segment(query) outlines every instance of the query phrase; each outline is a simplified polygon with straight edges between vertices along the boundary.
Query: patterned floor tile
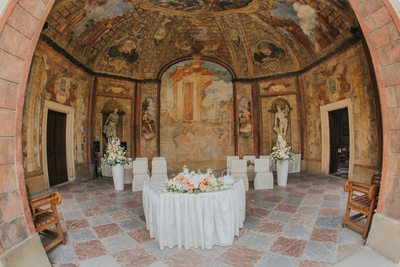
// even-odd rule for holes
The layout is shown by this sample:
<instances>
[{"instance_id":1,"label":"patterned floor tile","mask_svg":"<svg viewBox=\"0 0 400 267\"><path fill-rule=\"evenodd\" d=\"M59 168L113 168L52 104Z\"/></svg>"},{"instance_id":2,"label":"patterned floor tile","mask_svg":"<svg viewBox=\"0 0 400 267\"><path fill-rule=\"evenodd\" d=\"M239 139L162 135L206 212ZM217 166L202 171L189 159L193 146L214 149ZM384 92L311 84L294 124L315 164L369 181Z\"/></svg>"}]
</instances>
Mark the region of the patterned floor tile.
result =
<instances>
[{"instance_id":1,"label":"patterned floor tile","mask_svg":"<svg viewBox=\"0 0 400 267\"><path fill-rule=\"evenodd\" d=\"M225 247L214 246L212 250L192 249L187 251L174 248L160 250L157 240L149 238L149 233L145 228L145 220L142 207L142 192L132 192L128 184L122 192L115 192L110 178L80 180L58 187L64 201L58 208L67 240L67 246L59 245L47 254L55 267L93 266L98 267L102 264L128 266L135 262L134 266L173 266L188 262L182 255L199 257L198 264L204 266L255 266L327 266L353 253L365 243L359 234L340 226L347 200L347 194L343 190L344 179L327 176L318 176L305 173L289 174L288 187L276 187L272 190L249 190L247 194L246 207L247 217L239 237L235 237L233 246ZM273 250L284 251L284 246L277 243L274 249L273 246L280 238L308 242L301 258L282 255ZM95 242L99 244L86 247L82 244ZM116 225L115 231L104 225ZM97 245L100 249L92 251ZM84 260L79 260L78 255ZM86 260L85 255L90 257Z\"/></svg>"},{"instance_id":2,"label":"patterned floor tile","mask_svg":"<svg viewBox=\"0 0 400 267\"><path fill-rule=\"evenodd\" d=\"M337 257L338 251L338 244L326 243L311 241L309 241L306 248L304 252L304 258L324 262L335 262Z\"/></svg>"},{"instance_id":3,"label":"patterned floor tile","mask_svg":"<svg viewBox=\"0 0 400 267\"><path fill-rule=\"evenodd\" d=\"M112 254L123 251L129 249L137 248L139 247L138 243L127 234L125 233L121 233L123 234L119 234L107 237L101 240L101 241L106 249L106 250Z\"/></svg>"},{"instance_id":4,"label":"patterned floor tile","mask_svg":"<svg viewBox=\"0 0 400 267\"><path fill-rule=\"evenodd\" d=\"M114 257L117 261L122 267L141 266L147 266L156 261L156 259L144 250L142 249L129 249L131 250L126 250L115 254Z\"/></svg>"},{"instance_id":5,"label":"patterned floor tile","mask_svg":"<svg viewBox=\"0 0 400 267\"><path fill-rule=\"evenodd\" d=\"M107 254L106 250L102 244L99 240L92 240L94 241L90 241L76 244L74 247L75 252L79 260L83 261L89 259L102 256Z\"/></svg>"},{"instance_id":6,"label":"patterned floor tile","mask_svg":"<svg viewBox=\"0 0 400 267\"><path fill-rule=\"evenodd\" d=\"M279 237L274 243L272 246L270 251L276 253L287 256L294 257L301 257L307 244L307 241L304 240L294 239L283 237Z\"/></svg>"},{"instance_id":7,"label":"patterned floor tile","mask_svg":"<svg viewBox=\"0 0 400 267\"><path fill-rule=\"evenodd\" d=\"M167 265L176 267L197 266L201 266L206 264L206 263L211 261L211 259L205 257L191 250L180 250L174 254L163 261L167 264Z\"/></svg>"},{"instance_id":8,"label":"patterned floor tile","mask_svg":"<svg viewBox=\"0 0 400 267\"><path fill-rule=\"evenodd\" d=\"M220 260L233 266L254 266L261 258L263 254L262 252L244 247L240 246L234 246L230 248L225 252L225 253L220 256Z\"/></svg>"},{"instance_id":9,"label":"patterned floor tile","mask_svg":"<svg viewBox=\"0 0 400 267\"><path fill-rule=\"evenodd\" d=\"M97 258L92 258L87 260L81 261L79 267L121 267L121 266L113 257L109 255L104 255L106 256L95 257Z\"/></svg>"},{"instance_id":10,"label":"patterned floor tile","mask_svg":"<svg viewBox=\"0 0 400 267\"><path fill-rule=\"evenodd\" d=\"M121 229L116 223L113 223L109 224L97 226L94 226L93 228L96 233L99 237L100 238L102 238L118 234L123 232L122 231Z\"/></svg>"}]
</instances>

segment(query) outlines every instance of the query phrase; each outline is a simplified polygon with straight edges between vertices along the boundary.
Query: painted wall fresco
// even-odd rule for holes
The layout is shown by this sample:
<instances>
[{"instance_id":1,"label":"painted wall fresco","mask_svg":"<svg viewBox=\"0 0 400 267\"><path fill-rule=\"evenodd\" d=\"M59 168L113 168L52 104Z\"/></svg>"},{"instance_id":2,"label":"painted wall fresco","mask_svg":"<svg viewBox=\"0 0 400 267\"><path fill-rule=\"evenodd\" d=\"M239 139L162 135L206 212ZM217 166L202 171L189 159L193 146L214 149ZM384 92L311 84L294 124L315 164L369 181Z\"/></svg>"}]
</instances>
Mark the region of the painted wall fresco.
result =
<instances>
[{"instance_id":1,"label":"painted wall fresco","mask_svg":"<svg viewBox=\"0 0 400 267\"><path fill-rule=\"evenodd\" d=\"M131 81L119 80L108 78L98 77L97 80L96 90L96 94L123 96L133 97L134 93L135 83Z\"/></svg>"},{"instance_id":2,"label":"painted wall fresco","mask_svg":"<svg viewBox=\"0 0 400 267\"><path fill-rule=\"evenodd\" d=\"M75 121L74 130L75 156L75 162L79 164L87 162L88 144L87 136L88 130L88 126L89 98L91 90L91 76L82 71L49 47L43 43L39 42L35 54L31 70L25 102L24 119L24 168L27 173L43 171L41 169L41 136L42 114L44 99L68 106L74 107L75 111L74 117Z\"/></svg>"},{"instance_id":3,"label":"painted wall fresco","mask_svg":"<svg viewBox=\"0 0 400 267\"><path fill-rule=\"evenodd\" d=\"M277 108L278 103L283 111L286 105L290 106L288 117L288 124L286 138L288 142L292 147L293 153L301 153L301 144L299 124L298 103L296 83L296 77L289 78L283 78L259 82L261 101L261 120L262 124L261 137L261 153L267 155L271 154L271 148L275 145L276 139L276 131L274 130Z\"/></svg>"},{"instance_id":4,"label":"painted wall fresco","mask_svg":"<svg viewBox=\"0 0 400 267\"><path fill-rule=\"evenodd\" d=\"M378 168L379 152L377 107L375 91L372 84L364 51L361 42L357 45L319 65L306 73L301 78L301 84L304 95L304 102L306 122L305 137L306 135L306 159L319 162L321 161L321 131L320 106L347 98L351 98L353 105L355 151L354 160L355 165L354 176L357 177L357 166L359 166L359 173L361 173L363 168L369 168L374 169Z\"/></svg>"},{"instance_id":5,"label":"painted wall fresco","mask_svg":"<svg viewBox=\"0 0 400 267\"><path fill-rule=\"evenodd\" d=\"M193 169L201 169L212 168L216 170L226 169L226 155L234 155L233 87L231 74L221 66L214 63L200 60L193 60L179 63L172 66L165 72L162 78L161 97L161 155L167 158L170 171L179 171L184 164Z\"/></svg>"},{"instance_id":6,"label":"painted wall fresco","mask_svg":"<svg viewBox=\"0 0 400 267\"><path fill-rule=\"evenodd\" d=\"M243 83L237 83L235 84L237 92L236 102L238 113L237 119L238 127L238 156L249 155L254 155L254 138L253 119L253 115L252 108L253 110L252 95L252 88L251 84Z\"/></svg>"},{"instance_id":7,"label":"painted wall fresco","mask_svg":"<svg viewBox=\"0 0 400 267\"><path fill-rule=\"evenodd\" d=\"M140 106L138 122L140 123L139 129L140 139L140 156L149 158L156 157L158 153L157 145L158 123L157 112L158 108L157 104L158 94L158 83L144 83L140 84L141 96L141 102Z\"/></svg>"}]
</instances>

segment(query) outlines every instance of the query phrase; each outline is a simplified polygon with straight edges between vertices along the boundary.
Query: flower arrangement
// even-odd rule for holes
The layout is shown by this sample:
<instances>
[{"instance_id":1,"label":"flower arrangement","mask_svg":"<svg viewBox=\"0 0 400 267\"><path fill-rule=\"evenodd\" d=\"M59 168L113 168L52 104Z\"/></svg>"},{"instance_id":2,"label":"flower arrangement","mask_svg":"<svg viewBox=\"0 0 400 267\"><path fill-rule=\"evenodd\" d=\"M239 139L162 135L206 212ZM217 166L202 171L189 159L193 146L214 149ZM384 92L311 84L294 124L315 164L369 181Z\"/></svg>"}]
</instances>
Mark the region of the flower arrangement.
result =
<instances>
[{"instance_id":1,"label":"flower arrangement","mask_svg":"<svg viewBox=\"0 0 400 267\"><path fill-rule=\"evenodd\" d=\"M283 136L279 135L278 134L276 144L272 149L272 151L271 156L274 161L281 161L288 160L293 162L295 160L294 155L291 151L291 147L287 145L287 143Z\"/></svg>"},{"instance_id":2,"label":"flower arrangement","mask_svg":"<svg viewBox=\"0 0 400 267\"><path fill-rule=\"evenodd\" d=\"M101 161L101 165L105 165L114 166L117 164L121 164L122 165L128 164L128 161L125 155L125 153L124 149L121 145L120 141L118 138L112 137L114 138L110 138L107 147L106 153L102 159Z\"/></svg>"},{"instance_id":3,"label":"flower arrangement","mask_svg":"<svg viewBox=\"0 0 400 267\"><path fill-rule=\"evenodd\" d=\"M184 166L181 173L171 179L165 181L165 185L164 192L181 193L194 193L209 192L220 191L226 189L221 177L217 178L213 174L211 169L208 169L206 173L201 173L199 169L197 172L192 171L190 172L188 168Z\"/></svg>"}]
</instances>

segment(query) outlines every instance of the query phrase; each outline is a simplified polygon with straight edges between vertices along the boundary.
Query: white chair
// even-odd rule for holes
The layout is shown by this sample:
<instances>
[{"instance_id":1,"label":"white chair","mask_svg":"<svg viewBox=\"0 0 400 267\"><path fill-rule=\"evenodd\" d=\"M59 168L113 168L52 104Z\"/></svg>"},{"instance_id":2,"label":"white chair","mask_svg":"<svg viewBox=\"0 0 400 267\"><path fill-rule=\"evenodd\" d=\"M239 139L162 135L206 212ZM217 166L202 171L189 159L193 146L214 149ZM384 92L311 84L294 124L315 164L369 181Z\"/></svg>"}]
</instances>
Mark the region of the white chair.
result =
<instances>
[{"instance_id":1,"label":"white chair","mask_svg":"<svg viewBox=\"0 0 400 267\"><path fill-rule=\"evenodd\" d=\"M232 160L239 160L239 156L227 156L227 168L223 173L222 175L223 177L224 173L228 175L232 174L231 173Z\"/></svg>"},{"instance_id":2,"label":"white chair","mask_svg":"<svg viewBox=\"0 0 400 267\"><path fill-rule=\"evenodd\" d=\"M163 181L167 179L168 179L167 170L167 164L166 160L158 159L154 160L154 157L152 163L151 182L156 182Z\"/></svg>"},{"instance_id":3,"label":"white chair","mask_svg":"<svg viewBox=\"0 0 400 267\"><path fill-rule=\"evenodd\" d=\"M149 173L148 168L148 164L147 160L136 159L132 164L133 166L133 176L132 187L132 191L142 191L142 190L144 183L146 183L150 181Z\"/></svg>"},{"instance_id":4,"label":"white chair","mask_svg":"<svg viewBox=\"0 0 400 267\"><path fill-rule=\"evenodd\" d=\"M289 162L289 168L288 172L291 173L295 173L300 172L301 168L301 154L295 154L294 157L295 157L295 161L293 162Z\"/></svg>"},{"instance_id":5,"label":"white chair","mask_svg":"<svg viewBox=\"0 0 400 267\"><path fill-rule=\"evenodd\" d=\"M128 184L132 183L133 175L133 171L132 158L127 158L128 162L128 164L124 165L124 184Z\"/></svg>"},{"instance_id":6,"label":"white chair","mask_svg":"<svg viewBox=\"0 0 400 267\"><path fill-rule=\"evenodd\" d=\"M260 154L259 159L267 159L268 161L269 167L269 171L272 171L272 164L271 157L267 155L261 155Z\"/></svg>"},{"instance_id":7,"label":"white chair","mask_svg":"<svg viewBox=\"0 0 400 267\"><path fill-rule=\"evenodd\" d=\"M153 157L152 160L153 161L161 160L165 160L165 157Z\"/></svg>"},{"instance_id":8,"label":"white chair","mask_svg":"<svg viewBox=\"0 0 400 267\"><path fill-rule=\"evenodd\" d=\"M254 162L256 158L254 155L247 155L243 156L243 159L246 160L247 168L247 172L249 181L253 181L254 179ZM248 164L250 162L253 164Z\"/></svg>"},{"instance_id":9,"label":"white chair","mask_svg":"<svg viewBox=\"0 0 400 267\"><path fill-rule=\"evenodd\" d=\"M265 158L260 158L262 159L255 159L254 171L256 172L254 183L254 188L255 190L266 189L273 189L274 185L274 181L272 172L270 172L269 165L269 160Z\"/></svg>"},{"instance_id":10,"label":"white chair","mask_svg":"<svg viewBox=\"0 0 400 267\"><path fill-rule=\"evenodd\" d=\"M249 189L249 185L247 173L247 164L246 160L242 159L233 159L231 162L231 171L230 175L236 179L240 179L244 180L244 182L246 190L247 192Z\"/></svg>"}]
</instances>

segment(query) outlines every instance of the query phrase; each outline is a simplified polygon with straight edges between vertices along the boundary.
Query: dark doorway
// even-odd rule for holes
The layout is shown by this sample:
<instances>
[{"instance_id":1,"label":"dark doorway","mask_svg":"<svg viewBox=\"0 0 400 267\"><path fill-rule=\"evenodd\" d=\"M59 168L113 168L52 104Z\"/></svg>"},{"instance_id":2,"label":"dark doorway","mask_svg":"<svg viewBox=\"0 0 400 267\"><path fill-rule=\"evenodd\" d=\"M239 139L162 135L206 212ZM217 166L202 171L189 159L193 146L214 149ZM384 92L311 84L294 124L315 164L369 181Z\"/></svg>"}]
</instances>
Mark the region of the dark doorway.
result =
<instances>
[{"instance_id":1,"label":"dark doorway","mask_svg":"<svg viewBox=\"0 0 400 267\"><path fill-rule=\"evenodd\" d=\"M49 180L50 186L54 186L68 181L67 165L66 160L66 114L48 110L47 129L47 156L48 170Z\"/></svg>"},{"instance_id":2,"label":"dark doorway","mask_svg":"<svg viewBox=\"0 0 400 267\"><path fill-rule=\"evenodd\" d=\"M345 178L348 178L349 164L349 128L348 109L344 108L329 112L330 143L330 167L329 174Z\"/></svg>"}]
</instances>

